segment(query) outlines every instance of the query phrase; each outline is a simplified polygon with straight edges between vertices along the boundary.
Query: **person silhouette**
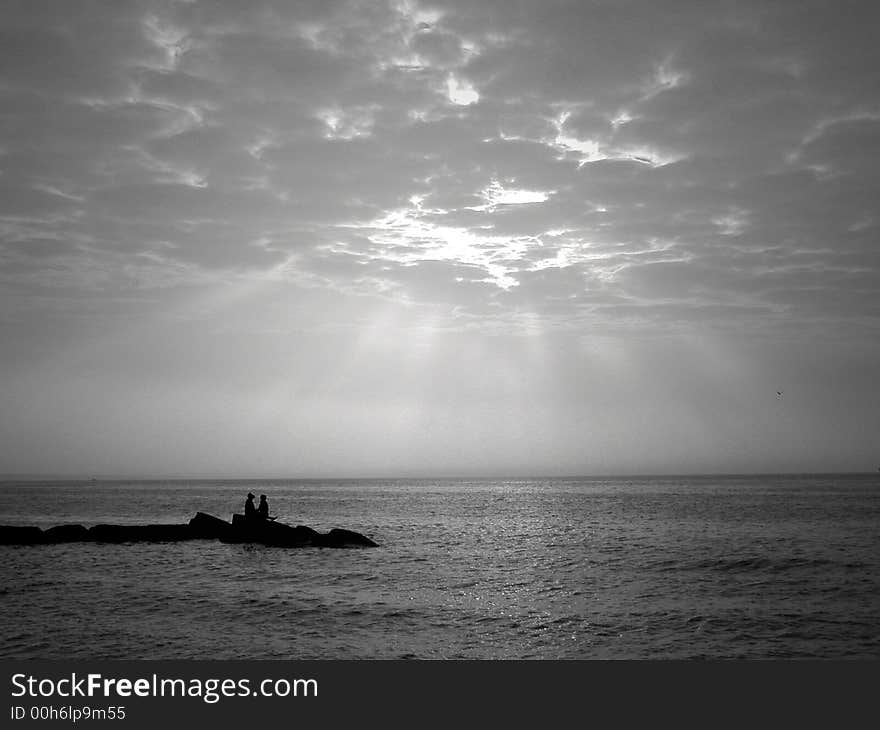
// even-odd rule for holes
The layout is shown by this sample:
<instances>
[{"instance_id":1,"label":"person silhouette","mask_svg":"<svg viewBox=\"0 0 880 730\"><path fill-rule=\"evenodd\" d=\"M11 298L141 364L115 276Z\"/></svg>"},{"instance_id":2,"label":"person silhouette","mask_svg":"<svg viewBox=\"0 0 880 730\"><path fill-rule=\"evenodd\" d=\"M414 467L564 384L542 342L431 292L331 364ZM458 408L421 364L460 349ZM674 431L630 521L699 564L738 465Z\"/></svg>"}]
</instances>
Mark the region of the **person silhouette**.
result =
<instances>
[{"instance_id":1,"label":"person silhouette","mask_svg":"<svg viewBox=\"0 0 880 730\"><path fill-rule=\"evenodd\" d=\"M266 495L262 494L260 497L260 503L256 510L258 516L262 519L266 520L270 519L269 514L269 507Z\"/></svg>"},{"instance_id":2,"label":"person silhouette","mask_svg":"<svg viewBox=\"0 0 880 730\"><path fill-rule=\"evenodd\" d=\"M247 498L245 505L245 519L254 519L258 517L257 510L253 502L256 496L252 493L248 493Z\"/></svg>"}]
</instances>

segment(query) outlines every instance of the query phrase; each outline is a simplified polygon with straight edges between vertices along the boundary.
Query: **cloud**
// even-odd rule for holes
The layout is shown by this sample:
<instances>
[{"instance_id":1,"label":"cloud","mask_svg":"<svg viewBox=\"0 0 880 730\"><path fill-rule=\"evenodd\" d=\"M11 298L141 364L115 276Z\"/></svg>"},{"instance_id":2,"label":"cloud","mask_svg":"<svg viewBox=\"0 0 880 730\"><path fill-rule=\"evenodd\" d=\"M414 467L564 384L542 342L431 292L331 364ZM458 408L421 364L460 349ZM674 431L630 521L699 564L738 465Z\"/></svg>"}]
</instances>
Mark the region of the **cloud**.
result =
<instances>
[{"instance_id":1,"label":"cloud","mask_svg":"<svg viewBox=\"0 0 880 730\"><path fill-rule=\"evenodd\" d=\"M654 323L665 306L686 307L675 317L725 326L741 313L826 326L828 318L856 316L875 327L876 249L880 99L868 5L856 4L858 12L833 14L825 5L678 3L663 8L625 3L459 3L258 2L244 10L235 3L115 3L88 17L69 4L12 3L4 20L0 90L2 109L0 256L6 280L94 288L96 279L120 287L253 276L325 284L336 291L448 304L459 314L493 312L514 322L526 305L553 324L619 317L620 327Z\"/></svg>"}]
</instances>

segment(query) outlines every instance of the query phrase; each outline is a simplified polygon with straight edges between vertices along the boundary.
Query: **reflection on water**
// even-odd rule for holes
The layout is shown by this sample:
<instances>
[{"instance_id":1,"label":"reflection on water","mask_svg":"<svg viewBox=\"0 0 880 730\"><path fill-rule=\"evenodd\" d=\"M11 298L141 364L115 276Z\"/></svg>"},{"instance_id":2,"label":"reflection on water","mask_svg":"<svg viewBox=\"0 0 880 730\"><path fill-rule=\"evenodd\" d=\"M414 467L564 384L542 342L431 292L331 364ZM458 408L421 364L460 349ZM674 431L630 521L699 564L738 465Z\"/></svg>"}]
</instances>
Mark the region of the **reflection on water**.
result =
<instances>
[{"instance_id":1,"label":"reflection on water","mask_svg":"<svg viewBox=\"0 0 880 730\"><path fill-rule=\"evenodd\" d=\"M241 509L246 492L265 493L280 520L324 530L341 526L371 535L382 547L370 550L279 549L205 541L172 544L1 546L3 623L0 650L6 658L594 658L733 656L880 656L880 482L873 476L573 480L83 483L0 484L0 524L185 522L197 509L226 517Z\"/></svg>"}]
</instances>

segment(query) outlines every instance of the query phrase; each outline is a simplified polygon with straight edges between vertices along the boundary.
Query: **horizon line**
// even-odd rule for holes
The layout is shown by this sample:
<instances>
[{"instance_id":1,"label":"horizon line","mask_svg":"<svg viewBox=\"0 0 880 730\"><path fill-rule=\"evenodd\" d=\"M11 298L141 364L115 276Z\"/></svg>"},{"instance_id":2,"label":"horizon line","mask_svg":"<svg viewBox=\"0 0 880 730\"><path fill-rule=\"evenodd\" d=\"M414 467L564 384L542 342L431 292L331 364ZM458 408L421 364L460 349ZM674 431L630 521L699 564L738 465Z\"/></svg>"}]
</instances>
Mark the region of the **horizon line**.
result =
<instances>
[{"instance_id":1,"label":"horizon line","mask_svg":"<svg viewBox=\"0 0 880 730\"><path fill-rule=\"evenodd\" d=\"M32 481L55 482L98 482L121 481L139 482L184 481L252 482L257 481L277 482L292 481L396 481L409 479L421 481L428 480L533 480L556 479L564 480L579 479L638 479L663 478L794 476L849 476L870 475L880 472L880 467L876 472L871 470L847 471L763 471L671 472L602 473L588 474L439 474L361 475L353 476L349 475L265 476L230 476L210 475L206 476L160 475L69 475L26 473L0 473L0 482Z\"/></svg>"}]
</instances>

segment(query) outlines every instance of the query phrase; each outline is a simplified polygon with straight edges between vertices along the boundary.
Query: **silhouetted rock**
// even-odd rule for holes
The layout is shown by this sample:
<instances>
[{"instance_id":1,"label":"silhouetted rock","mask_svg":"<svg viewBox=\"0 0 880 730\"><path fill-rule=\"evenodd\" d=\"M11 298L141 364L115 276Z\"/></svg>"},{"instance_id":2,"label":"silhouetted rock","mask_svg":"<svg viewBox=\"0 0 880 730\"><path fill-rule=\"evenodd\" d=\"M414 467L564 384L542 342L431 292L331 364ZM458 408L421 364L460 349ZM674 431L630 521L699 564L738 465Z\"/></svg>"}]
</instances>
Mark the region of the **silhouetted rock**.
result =
<instances>
[{"instance_id":1,"label":"silhouetted rock","mask_svg":"<svg viewBox=\"0 0 880 730\"><path fill-rule=\"evenodd\" d=\"M140 541L155 542L169 542L191 540L196 538L188 524L158 524L156 525L138 526L136 533Z\"/></svg>"},{"instance_id":2,"label":"silhouetted rock","mask_svg":"<svg viewBox=\"0 0 880 730\"><path fill-rule=\"evenodd\" d=\"M89 529L90 538L97 542L108 542L112 543L129 542L159 542L182 541L196 538L188 524L131 525L118 525L98 524Z\"/></svg>"},{"instance_id":3,"label":"silhouetted rock","mask_svg":"<svg viewBox=\"0 0 880 730\"><path fill-rule=\"evenodd\" d=\"M240 514L234 514L232 521L232 529L229 535L219 538L224 542L250 542L276 547L363 547L377 547L376 543L361 534L348 530L335 529L326 534L322 534L311 528L303 525L294 527L281 523L256 519L250 519Z\"/></svg>"},{"instance_id":4,"label":"silhouetted rock","mask_svg":"<svg viewBox=\"0 0 880 730\"><path fill-rule=\"evenodd\" d=\"M43 531L36 527L0 526L0 544L14 544L25 545L51 543L84 542L113 543L146 542L173 542L197 539L217 539L230 543L255 543L276 547L298 548L303 547L377 547L376 543L362 534L344 529L334 529L325 535L305 525L292 526L274 521L255 518L251 519L239 514L233 515L232 523L198 511L188 524L119 525L99 524L87 529L81 525L59 525Z\"/></svg>"},{"instance_id":5,"label":"silhouetted rock","mask_svg":"<svg viewBox=\"0 0 880 730\"><path fill-rule=\"evenodd\" d=\"M303 539L307 539L312 542L321 537L321 533L320 533L312 528L304 525L298 525L294 528Z\"/></svg>"},{"instance_id":6,"label":"silhouetted rock","mask_svg":"<svg viewBox=\"0 0 880 730\"><path fill-rule=\"evenodd\" d=\"M49 528L44 531L44 540L48 543L56 543L77 542L90 541L92 538L88 529L81 525L77 524L68 524Z\"/></svg>"},{"instance_id":7,"label":"silhouetted rock","mask_svg":"<svg viewBox=\"0 0 880 730\"><path fill-rule=\"evenodd\" d=\"M97 524L88 529L89 534L91 539L97 542L123 542L124 538L122 532L123 528L117 525Z\"/></svg>"},{"instance_id":8,"label":"silhouetted rock","mask_svg":"<svg viewBox=\"0 0 880 730\"><path fill-rule=\"evenodd\" d=\"M225 542L252 542L271 546L286 547L302 547L311 545L313 529L304 527L294 527L273 521L258 519L250 519L240 514L233 514L232 529L229 535L220 539Z\"/></svg>"},{"instance_id":9,"label":"silhouetted rock","mask_svg":"<svg viewBox=\"0 0 880 730\"><path fill-rule=\"evenodd\" d=\"M335 528L325 535L321 535L319 545L329 547L377 547L377 544L369 538L359 533L345 529Z\"/></svg>"},{"instance_id":10,"label":"silhouetted rock","mask_svg":"<svg viewBox=\"0 0 880 730\"><path fill-rule=\"evenodd\" d=\"M43 532L40 528L32 526L0 526L0 544L13 545L41 544L44 540Z\"/></svg>"},{"instance_id":11,"label":"silhouetted rock","mask_svg":"<svg viewBox=\"0 0 880 730\"><path fill-rule=\"evenodd\" d=\"M228 522L212 515L198 511L195 516L189 521L189 527L194 537L203 539L216 538L223 538L229 535L232 525Z\"/></svg>"}]
</instances>

